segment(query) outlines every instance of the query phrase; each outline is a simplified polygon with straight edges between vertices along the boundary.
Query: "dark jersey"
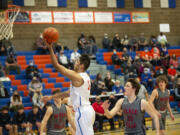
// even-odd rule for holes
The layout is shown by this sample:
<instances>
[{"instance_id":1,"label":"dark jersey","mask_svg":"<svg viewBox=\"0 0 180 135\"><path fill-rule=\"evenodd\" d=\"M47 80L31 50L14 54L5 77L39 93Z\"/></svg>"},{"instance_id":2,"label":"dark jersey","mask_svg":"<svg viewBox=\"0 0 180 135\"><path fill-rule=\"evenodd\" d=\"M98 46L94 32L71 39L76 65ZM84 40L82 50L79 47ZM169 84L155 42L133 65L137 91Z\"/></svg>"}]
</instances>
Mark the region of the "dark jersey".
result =
<instances>
[{"instance_id":1,"label":"dark jersey","mask_svg":"<svg viewBox=\"0 0 180 135\"><path fill-rule=\"evenodd\" d=\"M141 110L141 99L137 97L132 103L129 103L128 99L129 98L125 97L123 102L122 105L123 114L124 118L125 126L125 135L127 134L128 135L132 134L137 135L142 135L146 134L144 132L143 122L142 124L143 120L143 112Z\"/></svg>"},{"instance_id":2,"label":"dark jersey","mask_svg":"<svg viewBox=\"0 0 180 135\"><path fill-rule=\"evenodd\" d=\"M53 103L52 105L53 113L48 121L47 128L47 133L51 134L53 131L53 133L56 132L56 133L61 132L65 132L65 130L64 130L66 126L67 114L66 108L64 104L61 105L61 108L57 108Z\"/></svg>"}]
</instances>

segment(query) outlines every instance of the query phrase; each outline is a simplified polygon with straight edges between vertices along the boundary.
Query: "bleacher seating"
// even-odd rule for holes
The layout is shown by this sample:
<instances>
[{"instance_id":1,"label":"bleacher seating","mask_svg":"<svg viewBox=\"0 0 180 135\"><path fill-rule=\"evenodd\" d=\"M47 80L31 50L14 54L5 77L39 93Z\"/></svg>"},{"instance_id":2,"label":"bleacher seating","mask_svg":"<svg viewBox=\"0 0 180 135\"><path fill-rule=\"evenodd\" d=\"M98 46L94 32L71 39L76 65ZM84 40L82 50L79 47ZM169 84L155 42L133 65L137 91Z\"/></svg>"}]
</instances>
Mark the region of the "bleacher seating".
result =
<instances>
[{"instance_id":1,"label":"bleacher seating","mask_svg":"<svg viewBox=\"0 0 180 135\"><path fill-rule=\"evenodd\" d=\"M29 90L28 89L28 85L30 81L31 80L26 79L26 77L25 70L29 63L29 61L33 60L36 66L38 67L41 74L42 79L43 91L42 90L43 95L51 95L52 91L58 88L64 89L62 90L64 91L69 89L67 89L70 85L70 80L66 77L63 76L54 69L52 64L51 63L50 56L48 55L37 55L39 54L35 51L31 51L27 52L17 52L17 57L16 55L17 63L20 65L21 69L21 74L18 75L16 72L12 71L11 70L10 75L7 76L12 80L8 82L3 82L4 84L11 96L13 91L16 90L18 90L23 98L23 103L25 107L32 107L32 103L30 99L30 97L28 97ZM6 99L0 99L0 107L4 106L2 105L6 105L10 102L10 98ZM8 58L5 56L1 56L0 59L2 64L5 65L6 58ZM70 53L71 55L72 50L68 51L65 51L67 56L70 58ZM10 89L12 88L12 91Z\"/></svg>"},{"instance_id":2,"label":"bleacher seating","mask_svg":"<svg viewBox=\"0 0 180 135\"><path fill-rule=\"evenodd\" d=\"M18 90L21 96L22 96L23 104L25 108L25 113L27 114L32 108L32 103L30 98L28 95L29 91L28 89L28 85L30 81L26 79L25 70L29 63L29 61L33 60L38 68L41 74L42 80L43 89L42 92L43 95L51 95L52 91L60 87L61 91L67 91L69 88L70 84L70 80L66 77L62 76L60 73L56 72L56 71L51 63L50 56L48 55L38 55L36 51L32 51L28 52L17 52L17 61L21 68L21 74L18 75L16 72L10 72L10 75L7 76L12 80L9 82L4 82L5 87L7 88L10 95L12 95L12 91L10 89L11 87L14 92L14 90ZM120 68L120 67L116 65L112 65L111 57L113 53L109 52L105 49L99 49L97 54L96 55L96 62L102 65L107 65L107 69L110 70L114 71L114 73L119 75L123 75L123 73ZM174 101L174 99L172 95L174 94L174 90L171 90L170 93L171 94L170 99L170 105L171 107L176 109L180 114L180 102ZM178 58L179 56L180 58L180 47L178 46L172 46L168 51L171 56L174 52ZM10 102L10 98L6 98L8 99L0 99L0 108L5 105L8 105ZM134 59L137 53L141 53L139 52L132 52L128 54ZM7 57L4 56L0 57L1 63L5 63L6 58ZM72 50L68 51L65 51L65 55L67 55L69 59L71 54ZM91 79L93 80L97 77L94 75L90 75ZM122 56L122 52L117 52L117 53L120 57ZM146 117L150 117L147 114Z\"/></svg>"},{"instance_id":3,"label":"bleacher seating","mask_svg":"<svg viewBox=\"0 0 180 135\"><path fill-rule=\"evenodd\" d=\"M120 69L118 68L120 67L116 68L116 65L112 65L112 62L111 57L113 54L113 52L108 52L108 50L106 49L99 49L97 53L96 54L96 59L97 63L103 65L107 65L107 70L115 71L114 72L115 74L122 75L121 71L119 70L116 69ZM180 46L170 46L168 50L170 56L172 56L172 54L176 54L176 57L180 57ZM136 54L141 53L141 51L136 51L138 52L129 52L129 54L133 60L135 58ZM117 54L120 58L122 56L122 52L117 52Z\"/></svg>"}]
</instances>

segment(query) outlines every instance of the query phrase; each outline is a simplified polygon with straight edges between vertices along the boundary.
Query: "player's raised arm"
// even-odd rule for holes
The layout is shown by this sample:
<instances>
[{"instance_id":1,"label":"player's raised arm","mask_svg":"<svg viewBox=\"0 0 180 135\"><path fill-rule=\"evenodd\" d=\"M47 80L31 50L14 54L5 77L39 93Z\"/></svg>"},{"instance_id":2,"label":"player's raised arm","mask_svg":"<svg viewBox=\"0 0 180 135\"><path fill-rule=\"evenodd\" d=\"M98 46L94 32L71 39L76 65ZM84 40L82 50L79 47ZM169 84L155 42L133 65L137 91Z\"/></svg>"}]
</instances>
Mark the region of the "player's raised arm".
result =
<instances>
[{"instance_id":1,"label":"player's raised arm","mask_svg":"<svg viewBox=\"0 0 180 135\"><path fill-rule=\"evenodd\" d=\"M58 61L54 53L52 44L48 44L46 41L46 44L48 47L50 54L52 62L53 65L55 69L63 75L67 77L72 81L73 85L74 86L78 87L82 85L84 83L82 77L76 72L72 70L66 68L58 63Z\"/></svg>"}]
</instances>

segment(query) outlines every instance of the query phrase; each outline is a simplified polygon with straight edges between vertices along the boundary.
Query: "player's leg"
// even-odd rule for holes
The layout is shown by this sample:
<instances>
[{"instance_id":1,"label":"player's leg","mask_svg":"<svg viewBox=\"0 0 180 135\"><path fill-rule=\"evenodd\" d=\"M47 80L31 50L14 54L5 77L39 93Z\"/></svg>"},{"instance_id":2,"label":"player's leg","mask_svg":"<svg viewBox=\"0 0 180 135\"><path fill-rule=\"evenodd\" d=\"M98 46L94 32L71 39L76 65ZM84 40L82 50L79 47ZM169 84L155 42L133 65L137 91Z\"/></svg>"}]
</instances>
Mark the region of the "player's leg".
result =
<instances>
[{"instance_id":1,"label":"player's leg","mask_svg":"<svg viewBox=\"0 0 180 135\"><path fill-rule=\"evenodd\" d=\"M165 135L165 129L166 117L166 113L164 117L162 114L160 125L160 135Z\"/></svg>"},{"instance_id":2,"label":"player's leg","mask_svg":"<svg viewBox=\"0 0 180 135\"><path fill-rule=\"evenodd\" d=\"M2 133L3 129L0 125L0 135L4 135Z\"/></svg>"},{"instance_id":3,"label":"player's leg","mask_svg":"<svg viewBox=\"0 0 180 135\"><path fill-rule=\"evenodd\" d=\"M13 125L14 133L16 135L18 135L18 125Z\"/></svg>"},{"instance_id":4,"label":"player's leg","mask_svg":"<svg viewBox=\"0 0 180 135\"><path fill-rule=\"evenodd\" d=\"M165 130L160 130L160 135L165 135Z\"/></svg>"},{"instance_id":5,"label":"player's leg","mask_svg":"<svg viewBox=\"0 0 180 135\"><path fill-rule=\"evenodd\" d=\"M95 113L93 108L91 107L93 106L86 106L79 108L75 115L76 121L76 135L94 135L93 126L95 119Z\"/></svg>"},{"instance_id":6,"label":"player's leg","mask_svg":"<svg viewBox=\"0 0 180 135\"><path fill-rule=\"evenodd\" d=\"M8 124L4 126L6 127L5 128L9 131L9 135L12 135L13 133L13 129L12 125Z\"/></svg>"}]
</instances>

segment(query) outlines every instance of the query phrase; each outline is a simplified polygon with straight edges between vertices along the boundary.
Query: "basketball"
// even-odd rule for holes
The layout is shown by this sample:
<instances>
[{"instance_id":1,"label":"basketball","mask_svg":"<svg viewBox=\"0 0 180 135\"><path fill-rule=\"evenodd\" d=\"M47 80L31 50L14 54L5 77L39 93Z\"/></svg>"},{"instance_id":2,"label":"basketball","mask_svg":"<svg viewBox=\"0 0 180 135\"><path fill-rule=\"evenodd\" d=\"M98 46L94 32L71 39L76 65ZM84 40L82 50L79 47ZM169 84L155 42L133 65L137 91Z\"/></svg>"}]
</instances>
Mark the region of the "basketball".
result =
<instances>
[{"instance_id":1,"label":"basketball","mask_svg":"<svg viewBox=\"0 0 180 135\"><path fill-rule=\"evenodd\" d=\"M57 31L58 30L52 27L50 27L46 28L43 32L43 40L44 38L47 42L48 43L50 44L51 43L57 42L59 38L59 32Z\"/></svg>"}]
</instances>

